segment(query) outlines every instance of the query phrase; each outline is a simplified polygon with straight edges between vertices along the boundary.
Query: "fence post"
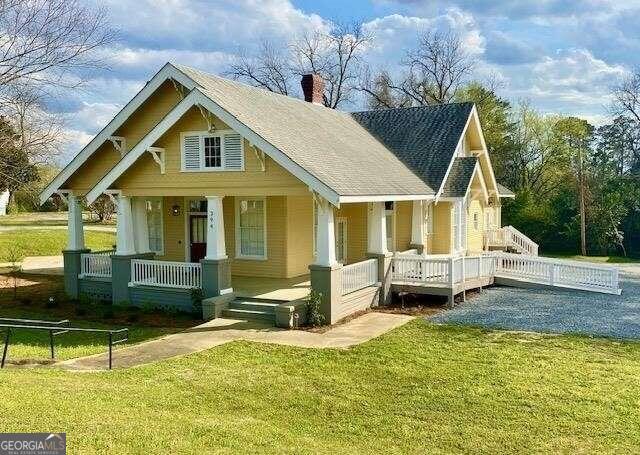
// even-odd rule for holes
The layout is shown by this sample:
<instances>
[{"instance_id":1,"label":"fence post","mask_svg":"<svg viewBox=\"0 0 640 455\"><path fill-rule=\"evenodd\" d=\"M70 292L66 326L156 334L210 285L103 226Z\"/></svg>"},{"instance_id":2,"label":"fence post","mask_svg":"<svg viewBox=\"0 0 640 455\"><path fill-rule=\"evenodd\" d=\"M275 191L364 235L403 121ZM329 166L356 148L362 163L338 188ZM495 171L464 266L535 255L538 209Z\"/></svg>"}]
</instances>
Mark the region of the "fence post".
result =
<instances>
[{"instance_id":1,"label":"fence post","mask_svg":"<svg viewBox=\"0 0 640 455\"><path fill-rule=\"evenodd\" d=\"M553 262L550 266L550 285L552 285L553 286L556 280L556 264L553 264Z\"/></svg>"}]
</instances>

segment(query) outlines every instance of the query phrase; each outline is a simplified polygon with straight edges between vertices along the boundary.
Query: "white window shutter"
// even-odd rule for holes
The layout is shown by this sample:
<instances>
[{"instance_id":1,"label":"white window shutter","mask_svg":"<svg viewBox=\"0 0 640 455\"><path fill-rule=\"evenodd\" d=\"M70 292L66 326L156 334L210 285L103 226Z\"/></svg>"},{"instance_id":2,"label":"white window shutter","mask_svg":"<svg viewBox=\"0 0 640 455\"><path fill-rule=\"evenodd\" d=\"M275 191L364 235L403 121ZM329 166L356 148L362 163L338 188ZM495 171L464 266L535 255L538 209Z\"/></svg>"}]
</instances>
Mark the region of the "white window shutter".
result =
<instances>
[{"instance_id":1,"label":"white window shutter","mask_svg":"<svg viewBox=\"0 0 640 455\"><path fill-rule=\"evenodd\" d=\"M183 170L196 170L200 169L200 157L201 153L200 148L200 135L187 135L183 137Z\"/></svg>"},{"instance_id":2,"label":"white window shutter","mask_svg":"<svg viewBox=\"0 0 640 455\"><path fill-rule=\"evenodd\" d=\"M223 143L225 168L231 170L243 170L243 140L240 134L234 133L224 134Z\"/></svg>"}]
</instances>

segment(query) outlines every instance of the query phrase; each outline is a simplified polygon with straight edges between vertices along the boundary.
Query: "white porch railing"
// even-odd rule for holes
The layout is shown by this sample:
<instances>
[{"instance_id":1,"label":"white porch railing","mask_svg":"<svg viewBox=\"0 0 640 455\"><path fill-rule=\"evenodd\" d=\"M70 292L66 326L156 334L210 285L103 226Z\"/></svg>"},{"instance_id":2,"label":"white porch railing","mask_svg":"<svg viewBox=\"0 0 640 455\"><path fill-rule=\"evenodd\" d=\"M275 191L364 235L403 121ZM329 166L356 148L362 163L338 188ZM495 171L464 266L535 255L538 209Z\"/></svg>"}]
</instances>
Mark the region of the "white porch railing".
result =
<instances>
[{"instance_id":1,"label":"white porch railing","mask_svg":"<svg viewBox=\"0 0 640 455\"><path fill-rule=\"evenodd\" d=\"M375 284L378 280L378 260L374 258L345 266L341 269L342 279L342 295L345 295Z\"/></svg>"},{"instance_id":2,"label":"white porch railing","mask_svg":"<svg viewBox=\"0 0 640 455\"><path fill-rule=\"evenodd\" d=\"M581 262L503 253L496 253L497 264L496 276L561 287L615 294L620 294L619 281L619 272L616 267L602 265L588 264Z\"/></svg>"},{"instance_id":3,"label":"white porch railing","mask_svg":"<svg viewBox=\"0 0 640 455\"><path fill-rule=\"evenodd\" d=\"M81 266L80 277L110 278L112 275L111 257L114 252L110 249L109 251L103 251L81 254Z\"/></svg>"},{"instance_id":4,"label":"white porch railing","mask_svg":"<svg viewBox=\"0 0 640 455\"><path fill-rule=\"evenodd\" d=\"M131 261L131 285L138 285L186 289L201 288L201 265L198 263L192 263L146 260L135 259Z\"/></svg>"},{"instance_id":5,"label":"white porch railing","mask_svg":"<svg viewBox=\"0 0 640 455\"><path fill-rule=\"evenodd\" d=\"M497 229L486 231L485 237L487 246L508 247L522 254L526 254L534 256L538 256L538 244L533 241L523 233L511 226L507 226Z\"/></svg>"}]
</instances>

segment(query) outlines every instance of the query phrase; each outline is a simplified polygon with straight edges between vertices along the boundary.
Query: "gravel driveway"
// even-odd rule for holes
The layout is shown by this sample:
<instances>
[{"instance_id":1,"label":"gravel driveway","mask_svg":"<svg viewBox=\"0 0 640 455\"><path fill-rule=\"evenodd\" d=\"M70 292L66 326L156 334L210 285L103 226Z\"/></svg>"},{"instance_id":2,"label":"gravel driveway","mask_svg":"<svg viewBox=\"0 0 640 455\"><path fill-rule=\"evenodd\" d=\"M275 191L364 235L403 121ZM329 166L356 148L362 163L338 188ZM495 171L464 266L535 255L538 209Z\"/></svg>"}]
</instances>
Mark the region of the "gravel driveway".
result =
<instances>
[{"instance_id":1,"label":"gravel driveway","mask_svg":"<svg viewBox=\"0 0 640 455\"><path fill-rule=\"evenodd\" d=\"M485 327L538 332L573 333L629 339L640 339L640 268L636 266L621 267L621 278L622 296L586 292L535 290L506 287L495 287L486 289L482 294L478 294L452 309L429 318L432 322L476 325Z\"/></svg>"}]
</instances>

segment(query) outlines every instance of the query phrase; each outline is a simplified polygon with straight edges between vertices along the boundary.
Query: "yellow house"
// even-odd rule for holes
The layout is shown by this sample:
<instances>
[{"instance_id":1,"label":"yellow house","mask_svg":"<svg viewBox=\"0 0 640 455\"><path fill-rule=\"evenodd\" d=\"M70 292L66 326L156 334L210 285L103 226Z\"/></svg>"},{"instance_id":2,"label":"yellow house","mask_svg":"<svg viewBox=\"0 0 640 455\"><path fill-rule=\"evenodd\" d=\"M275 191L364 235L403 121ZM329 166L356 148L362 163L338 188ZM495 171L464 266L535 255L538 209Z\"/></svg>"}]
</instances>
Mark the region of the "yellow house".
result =
<instances>
[{"instance_id":1,"label":"yellow house","mask_svg":"<svg viewBox=\"0 0 640 455\"><path fill-rule=\"evenodd\" d=\"M43 202L56 193L69 202L69 242L65 254L65 288L72 297L81 294L137 304L146 303L187 308L193 304L193 288L202 290L206 315L274 317L291 325L296 317L305 317L302 302L312 287L322 293L322 311L331 323L386 298L385 281L392 255L409 252L422 255L465 256L505 246L500 224L500 199L514 195L496 182L475 107L469 103L348 113L326 108L315 97L322 92L322 80L314 74L303 77L304 102L168 62L89 144L81 150L40 195ZM84 248L80 202L92 203L99 197L111 197L117 204L117 244L115 252L90 252ZM514 242L514 248L533 248L530 243Z\"/></svg>"}]
</instances>

